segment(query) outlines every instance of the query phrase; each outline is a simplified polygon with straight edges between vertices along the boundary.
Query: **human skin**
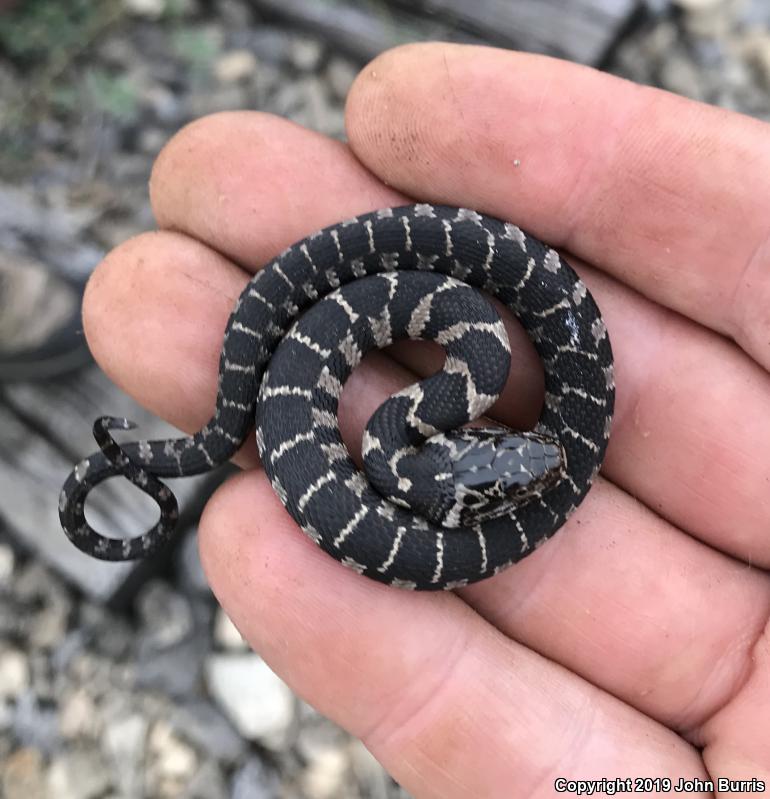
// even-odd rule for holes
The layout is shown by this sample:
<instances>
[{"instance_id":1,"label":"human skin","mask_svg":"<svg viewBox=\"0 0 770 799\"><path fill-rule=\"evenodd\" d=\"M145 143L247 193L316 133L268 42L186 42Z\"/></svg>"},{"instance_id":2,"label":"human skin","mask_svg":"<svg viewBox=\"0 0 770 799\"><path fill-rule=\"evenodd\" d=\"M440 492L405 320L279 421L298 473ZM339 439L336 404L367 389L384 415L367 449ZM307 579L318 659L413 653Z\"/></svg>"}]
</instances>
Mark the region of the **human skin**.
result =
<instances>
[{"instance_id":1,"label":"human skin","mask_svg":"<svg viewBox=\"0 0 770 799\"><path fill-rule=\"evenodd\" d=\"M477 47L420 43L386 52L360 72L345 110L349 144L336 142L276 117L253 112L219 114L196 121L172 138L157 160L149 187L159 231L138 236L113 250L95 272L85 294L84 323L89 345L107 373L143 405L190 433L212 414L223 330L236 298L251 275L291 243L325 225L383 206L419 201L466 206L513 222L567 254L596 299L610 331L616 362L617 408L603 473L580 508L546 546L498 576L454 593L416 594L382 586L339 566L302 535L271 490L250 437L236 459L244 470L217 490L200 522L203 565L220 602L248 641L298 694L359 738L416 799L553 796L555 778L646 777L761 779L770 784L770 296L770 126L554 59ZM441 356L430 345L410 341L366 358L344 389L341 411L342 434L355 452L367 417L387 394L436 368ZM510 382L489 416L512 426L532 425L542 400L542 370L520 327L504 312L514 351Z\"/></svg>"}]
</instances>

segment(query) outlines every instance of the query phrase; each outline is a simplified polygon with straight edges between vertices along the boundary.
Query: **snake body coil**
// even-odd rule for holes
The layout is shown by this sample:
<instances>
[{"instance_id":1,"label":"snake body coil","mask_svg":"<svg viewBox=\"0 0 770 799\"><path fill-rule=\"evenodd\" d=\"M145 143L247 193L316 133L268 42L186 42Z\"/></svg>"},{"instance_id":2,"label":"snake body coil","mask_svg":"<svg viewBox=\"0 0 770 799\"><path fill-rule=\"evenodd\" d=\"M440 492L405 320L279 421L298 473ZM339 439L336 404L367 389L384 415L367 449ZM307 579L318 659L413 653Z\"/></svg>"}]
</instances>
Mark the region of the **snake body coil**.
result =
<instances>
[{"instance_id":1,"label":"snake body coil","mask_svg":"<svg viewBox=\"0 0 770 799\"><path fill-rule=\"evenodd\" d=\"M587 288L556 252L514 226L469 210L424 204L376 211L327 228L292 246L253 277L239 298L224 335L215 415L201 431L184 439L116 444L109 429L132 427L128 420L102 417L93 428L101 450L77 465L61 490L59 509L63 530L80 549L104 560L145 557L167 541L177 518L176 500L158 478L201 474L228 460L243 443L256 417L258 448L272 485L298 524L326 552L360 573L389 584L416 589L448 589L491 576L526 555L556 531L585 496L601 464L607 444L614 403L613 359L606 328ZM403 337L433 339L448 353L443 371L396 394L380 407L367 425L362 447L366 478L355 466L342 441L336 415L343 382L367 352ZM506 334L496 311L475 289L485 290L511 309L527 332L544 363L545 399L539 422L533 432L520 433L501 428L457 429L486 411L506 382L510 356ZM84 518L85 495L103 479L123 475L159 503L160 521L144 535L131 539L108 538L93 530Z\"/></svg>"}]
</instances>

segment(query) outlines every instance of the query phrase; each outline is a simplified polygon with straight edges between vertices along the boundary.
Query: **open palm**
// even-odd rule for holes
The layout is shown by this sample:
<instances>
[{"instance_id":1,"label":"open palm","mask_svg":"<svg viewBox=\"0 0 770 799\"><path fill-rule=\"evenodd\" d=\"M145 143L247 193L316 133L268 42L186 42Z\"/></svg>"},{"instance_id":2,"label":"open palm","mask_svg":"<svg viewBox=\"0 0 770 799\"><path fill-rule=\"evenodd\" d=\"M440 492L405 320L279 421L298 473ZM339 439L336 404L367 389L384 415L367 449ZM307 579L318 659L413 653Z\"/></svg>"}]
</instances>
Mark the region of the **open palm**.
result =
<instances>
[{"instance_id":1,"label":"open palm","mask_svg":"<svg viewBox=\"0 0 770 799\"><path fill-rule=\"evenodd\" d=\"M361 72L347 104L348 144L337 143L281 119L255 113L222 114L201 120L177 134L157 160L150 188L160 231L133 239L110 253L88 284L84 324L94 355L120 385L157 413L192 433L207 420L214 403L218 355L226 319L248 276L292 242L325 225L369 210L416 200L465 206L509 220L565 252L599 303L610 332L616 361L617 407L605 468L586 500L555 539L504 574L452 594L416 594L386 588L340 567L300 534L259 468L252 439L239 455L244 471L219 489L200 523L202 556L217 597L249 641L299 694L358 736L416 798L554 796L557 778L727 778L770 782L770 251L770 128L756 121L551 59L489 49L435 44L410 46L386 53ZM430 347L409 343L366 359L345 388L341 416L343 434L354 449L365 420L386 395L437 367L441 357ZM524 335L507 315L515 366L492 417L517 428L534 423L542 400L542 371Z\"/></svg>"}]
</instances>

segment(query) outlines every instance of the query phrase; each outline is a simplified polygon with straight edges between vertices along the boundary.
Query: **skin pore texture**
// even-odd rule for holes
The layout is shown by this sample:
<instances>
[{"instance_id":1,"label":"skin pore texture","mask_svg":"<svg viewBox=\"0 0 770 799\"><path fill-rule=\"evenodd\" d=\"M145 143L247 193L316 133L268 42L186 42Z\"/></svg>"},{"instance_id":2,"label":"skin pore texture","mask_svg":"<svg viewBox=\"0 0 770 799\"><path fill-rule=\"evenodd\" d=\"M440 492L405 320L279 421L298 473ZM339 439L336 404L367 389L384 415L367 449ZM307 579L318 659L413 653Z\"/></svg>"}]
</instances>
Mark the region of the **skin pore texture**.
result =
<instances>
[{"instance_id":1,"label":"skin pore texture","mask_svg":"<svg viewBox=\"0 0 770 799\"><path fill-rule=\"evenodd\" d=\"M89 282L84 309L85 331L98 362L130 395L186 432L200 428L212 411L224 324L248 276L288 245L320 227L369 210L413 201L462 205L509 220L566 253L596 299L611 334L616 366L616 415L605 465L589 496L552 542L496 578L449 595L416 595L382 587L337 566L296 529L259 468L253 438L237 457L244 470L220 489L206 508L200 527L203 562L218 599L250 643L301 696L361 738L398 781L417 798L553 796L555 778L594 779L604 776L763 779L770 783L770 481L770 154L768 125L564 62L492 49L432 44L407 46L384 54L361 71L347 102L348 144L337 143L281 119L252 112L221 114L194 122L170 141L155 165L150 188L159 230L132 239L109 254ZM367 357L344 390L340 414L343 436L355 454L365 422L386 396L441 364L437 349L411 342ZM512 347L512 373L490 419L524 429L536 419L542 399L542 369L527 339L508 314L503 314Z\"/></svg>"}]
</instances>

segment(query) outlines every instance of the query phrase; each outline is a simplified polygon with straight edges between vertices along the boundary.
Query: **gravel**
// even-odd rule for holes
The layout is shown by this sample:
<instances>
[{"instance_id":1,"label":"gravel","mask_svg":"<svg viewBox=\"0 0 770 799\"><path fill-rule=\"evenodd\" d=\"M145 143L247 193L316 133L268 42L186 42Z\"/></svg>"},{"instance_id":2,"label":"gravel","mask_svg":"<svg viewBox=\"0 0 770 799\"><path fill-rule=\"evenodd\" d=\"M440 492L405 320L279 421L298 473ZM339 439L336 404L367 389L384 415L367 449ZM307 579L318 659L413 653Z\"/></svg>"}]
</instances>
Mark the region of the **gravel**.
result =
<instances>
[{"instance_id":1,"label":"gravel","mask_svg":"<svg viewBox=\"0 0 770 799\"><path fill-rule=\"evenodd\" d=\"M259 656L246 650L240 634L216 604L209 590L203 599L201 583L181 585L157 578L145 584L132 601L128 614L119 615L68 591L48 569L23 555L12 555L0 596L0 609L10 596L24 611L26 622L0 639L0 795L7 798L140 799L147 797L307 799L404 796L373 759L362 759L360 745L332 723L301 702ZM188 548L181 547L172 574L191 560ZM48 622L55 598L67 611Z\"/></svg>"}]
</instances>

